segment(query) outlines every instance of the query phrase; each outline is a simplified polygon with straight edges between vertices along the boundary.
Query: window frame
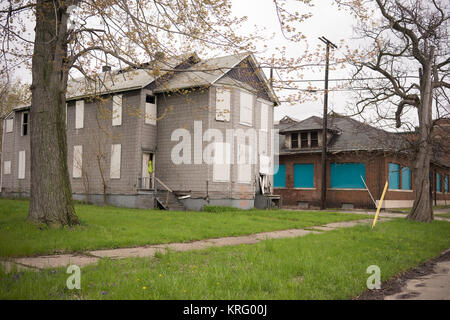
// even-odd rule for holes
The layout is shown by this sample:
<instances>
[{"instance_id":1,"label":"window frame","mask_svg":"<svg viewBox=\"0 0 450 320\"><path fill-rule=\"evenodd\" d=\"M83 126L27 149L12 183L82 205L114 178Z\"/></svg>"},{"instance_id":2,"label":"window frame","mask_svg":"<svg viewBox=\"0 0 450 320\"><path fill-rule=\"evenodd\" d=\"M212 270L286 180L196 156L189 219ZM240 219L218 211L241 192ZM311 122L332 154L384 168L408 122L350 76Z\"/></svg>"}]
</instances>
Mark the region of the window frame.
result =
<instances>
[{"instance_id":1,"label":"window frame","mask_svg":"<svg viewBox=\"0 0 450 320\"><path fill-rule=\"evenodd\" d=\"M29 116L29 112L27 111L23 111L21 117L21 136L27 136L29 132L29 125L30 121ZM26 124L24 120L26 114L27 119ZM26 133L24 133L24 128L26 128Z\"/></svg>"}]
</instances>

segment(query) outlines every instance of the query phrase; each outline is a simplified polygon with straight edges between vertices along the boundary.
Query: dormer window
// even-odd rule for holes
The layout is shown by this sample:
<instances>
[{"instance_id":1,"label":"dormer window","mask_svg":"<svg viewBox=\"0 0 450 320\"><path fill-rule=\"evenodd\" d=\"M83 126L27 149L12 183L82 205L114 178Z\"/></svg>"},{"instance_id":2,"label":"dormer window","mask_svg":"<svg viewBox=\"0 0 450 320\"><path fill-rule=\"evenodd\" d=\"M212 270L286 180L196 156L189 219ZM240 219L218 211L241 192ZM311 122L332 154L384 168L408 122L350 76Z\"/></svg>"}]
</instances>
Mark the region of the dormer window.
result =
<instances>
[{"instance_id":1,"label":"dormer window","mask_svg":"<svg viewBox=\"0 0 450 320\"><path fill-rule=\"evenodd\" d=\"M303 149L314 148L318 148L319 146L319 139L317 130L312 132L295 132L290 134L291 146L292 149L296 149L299 148Z\"/></svg>"},{"instance_id":2,"label":"dormer window","mask_svg":"<svg viewBox=\"0 0 450 320\"><path fill-rule=\"evenodd\" d=\"M306 132L302 133L301 134L301 148L308 148L308 133L304 133Z\"/></svg>"},{"instance_id":3,"label":"dormer window","mask_svg":"<svg viewBox=\"0 0 450 320\"><path fill-rule=\"evenodd\" d=\"M311 148L314 148L319 146L318 141L318 133L316 132L311 132Z\"/></svg>"},{"instance_id":4,"label":"dormer window","mask_svg":"<svg viewBox=\"0 0 450 320\"><path fill-rule=\"evenodd\" d=\"M298 148L298 133L292 133L291 136L291 148Z\"/></svg>"}]
</instances>

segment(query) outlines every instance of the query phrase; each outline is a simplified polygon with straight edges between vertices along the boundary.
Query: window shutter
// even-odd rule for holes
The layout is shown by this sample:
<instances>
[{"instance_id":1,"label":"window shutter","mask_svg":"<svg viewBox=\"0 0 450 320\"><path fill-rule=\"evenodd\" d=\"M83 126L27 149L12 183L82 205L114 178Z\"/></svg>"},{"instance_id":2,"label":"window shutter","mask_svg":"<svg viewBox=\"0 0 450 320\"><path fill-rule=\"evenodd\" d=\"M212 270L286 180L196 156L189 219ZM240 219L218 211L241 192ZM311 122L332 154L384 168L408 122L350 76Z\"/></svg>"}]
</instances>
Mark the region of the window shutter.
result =
<instances>
[{"instance_id":1,"label":"window shutter","mask_svg":"<svg viewBox=\"0 0 450 320\"><path fill-rule=\"evenodd\" d=\"M5 161L4 164L4 174L11 174L11 161Z\"/></svg>"},{"instance_id":2,"label":"window shutter","mask_svg":"<svg viewBox=\"0 0 450 320\"><path fill-rule=\"evenodd\" d=\"M227 143L218 142L214 144L214 150L213 173L213 181L230 181L230 145L231 144Z\"/></svg>"},{"instance_id":3,"label":"window shutter","mask_svg":"<svg viewBox=\"0 0 450 320\"><path fill-rule=\"evenodd\" d=\"M113 179L120 179L121 161L121 144L113 144L111 147L111 159L110 174L110 178Z\"/></svg>"},{"instance_id":4,"label":"window shutter","mask_svg":"<svg viewBox=\"0 0 450 320\"><path fill-rule=\"evenodd\" d=\"M145 106L145 123L148 124L156 125L156 121L157 115L156 111L157 111L155 103L151 103L147 102Z\"/></svg>"},{"instance_id":5,"label":"window shutter","mask_svg":"<svg viewBox=\"0 0 450 320\"><path fill-rule=\"evenodd\" d=\"M25 151L19 151L19 156L18 173L18 179L25 179Z\"/></svg>"},{"instance_id":6,"label":"window shutter","mask_svg":"<svg viewBox=\"0 0 450 320\"><path fill-rule=\"evenodd\" d=\"M6 119L6 132L8 133L13 131L13 127L14 119L12 118L10 119Z\"/></svg>"},{"instance_id":7,"label":"window shutter","mask_svg":"<svg viewBox=\"0 0 450 320\"><path fill-rule=\"evenodd\" d=\"M84 126L84 100L77 100L76 103L76 111L75 128L78 129L83 128Z\"/></svg>"},{"instance_id":8,"label":"window shutter","mask_svg":"<svg viewBox=\"0 0 450 320\"><path fill-rule=\"evenodd\" d=\"M122 95L120 94L118 95L114 95L113 98L112 118L112 126L120 126L122 123Z\"/></svg>"},{"instance_id":9,"label":"window shutter","mask_svg":"<svg viewBox=\"0 0 450 320\"><path fill-rule=\"evenodd\" d=\"M231 107L231 90L222 88L217 88L216 91L216 120L221 121L230 121Z\"/></svg>"},{"instance_id":10,"label":"window shutter","mask_svg":"<svg viewBox=\"0 0 450 320\"><path fill-rule=\"evenodd\" d=\"M73 178L81 178L82 176L82 154L83 148L82 150L82 145L76 145L75 147L74 145L73 160Z\"/></svg>"}]
</instances>

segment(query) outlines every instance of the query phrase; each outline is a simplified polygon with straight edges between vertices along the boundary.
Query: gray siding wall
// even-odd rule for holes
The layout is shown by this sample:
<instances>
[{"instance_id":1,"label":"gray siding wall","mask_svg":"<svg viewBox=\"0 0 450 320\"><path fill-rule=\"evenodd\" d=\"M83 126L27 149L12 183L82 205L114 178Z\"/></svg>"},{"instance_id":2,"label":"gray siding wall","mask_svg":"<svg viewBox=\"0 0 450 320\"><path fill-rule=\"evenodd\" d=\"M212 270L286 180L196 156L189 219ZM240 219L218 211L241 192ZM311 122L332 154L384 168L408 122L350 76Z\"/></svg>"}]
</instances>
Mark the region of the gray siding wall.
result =
<instances>
[{"instance_id":1,"label":"gray siding wall","mask_svg":"<svg viewBox=\"0 0 450 320\"><path fill-rule=\"evenodd\" d=\"M157 99L158 106L157 111L158 115L157 128L157 146L155 169L155 175L173 190L178 191L191 191L193 196L205 196L208 167L202 160L202 164L194 164L194 139L193 135L194 131L194 121L201 121L203 130L208 129L209 89L199 89L187 95L174 93L166 94L158 94ZM172 148L180 142L171 140L172 132L180 128L186 129L191 132L192 140L191 138L192 147L190 151L191 155L192 164L181 164L177 165L172 162L171 155ZM201 147L195 152L201 152Z\"/></svg>"},{"instance_id":2,"label":"gray siding wall","mask_svg":"<svg viewBox=\"0 0 450 320\"><path fill-rule=\"evenodd\" d=\"M2 188L8 192L29 192L30 186L30 163L31 158L29 145L30 145L29 131L32 124L29 120L28 133L25 137L21 135L21 129L22 113L28 111L19 111L10 115L7 119L14 118L13 132L6 133L6 129L4 125L3 149L2 158ZM18 179L19 161L19 151L25 151L25 179ZM7 175L3 174L4 170L4 161L11 161L11 174Z\"/></svg>"},{"instance_id":3,"label":"gray siding wall","mask_svg":"<svg viewBox=\"0 0 450 320\"><path fill-rule=\"evenodd\" d=\"M212 106L209 110L209 115L210 127L220 129L225 137L225 133L226 129L241 129L245 131L251 128L256 130L258 135L261 128L261 103L264 101L271 105L269 101L258 98L255 93L248 90L248 86L241 86L235 79L231 88L231 113L229 122L224 122L215 120L216 113L215 109L216 103L216 88L223 86L219 84L211 89L210 105ZM234 164L231 165L230 172L230 182L213 182L213 172L212 167L209 173L209 179L211 182L210 192L214 195L221 197L225 189L231 199L253 199L259 184L259 162L258 149L256 144L252 146L254 152L258 152L256 156L256 164L251 165L251 181L247 183L238 182L238 166L237 162L238 146L238 141L236 137L233 142L232 155L234 158ZM240 123L240 94L242 90L253 95L253 123L251 127ZM273 107L270 106L268 112L269 131L267 133L267 150L270 150L270 129L273 128ZM229 88L230 83L227 78L220 81L225 85L225 88ZM271 185L273 182L273 177L270 177Z\"/></svg>"},{"instance_id":4,"label":"gray siding wall","mask_svg":"<svg viewBox=\"0 0 450 320\"><path fill-rule=\"evenodd\" d=\"M112 126L112 97L105 98L100 101L85 100L84 111L84 128L75 129L75 101L68 101L67 118L68 169L72 187L72 192L76 194L85 194L87 190L91 194L103 194L103 184L97 159L99 155L107 187L107 194L136 194L138 179L141 175L142 157L141 149L155 148L156 142L156 130L155 126L144 124L143 113L145 109L145 95L141 89L122 93L122 124L118 126ZM4 139L2 159L2 174L4 169L4 161L11 161L11 175L3 175L2 186L4 191L8 192L29 191L30 181L30 145L29 135L21 137L21 115L23 111L19 111L9 117L14 117L14 125L13 132L4 134ZM121 144L121 158L120 179L110 179L111 151L111 144ZM73 178L73 154L75 145L83 145L82 162L83 178ZM25 180L18 180L18 158L20 150L25 150L26 158Z\"/></svg>"},{"instance_id":5,"label":"gray siding wall","mask_svg":"<svg viewBox=\"0 0 450 320\"><path fill-rule=\"evenodd\" d=\"M234 140L234 146L231 151L235 164L230 166L230 182L219 182L213 181L213 165L208 165L202 161L202 164L194 164L194 152L202 153L204 149L210 142L202 142L202 146L194 144L194 121L201 121L202 127L202 134L209 128L219 129L222 133L224 141L226 143L226 129L239 129L246 130L251 128L240 123L240 93L243 89L233 86L231 90L231 116L229 122L215 120L216 112L216 86L200 91L196 91L188 95L172 94L159 94L157 98L158 104L158 115L157 130L158 148L155 168L156 176L171 188L176 191L190 192L193 197L205 197L207 190L207 180L208 182L208 195L210 199L253 199L257 186L256 181L259 171L259 156L256 165L252 165L252 179L250 183L238 183L237 146L237 139ZM191 134L191 158L192 164L173 164L171 157L171 151L180 141L171 141L171 133L179 128L187 129ZM259 132L261 119L261 99L257 99L254 93L253 118L253 128ZM268 137L273 124L273 107L269 107L269 126ZM268 150L270 150L270 139L268 138ZM195 146L199 150L194 150ZM272 176L270 179L272 185Z\"/></svg>"},{"instance_id":6,"label":"gray siding wall","mask_svg":"<svg viewBox=\"0 0 450 320\"><path fill-rule=\"evenodd\" d=\"M86 193L86 183L88 180L90 194L103 194L102 176L99 167L97 157L101 158L101 166L109 194L135 194L140 173L140 164L138 160L137 149L139 134L139 124L143 121L139 115L139 111L142 107L141 90L122 92L122 124L118 126L112 126L112 96L101 101L93 101L85 100L84 113L84 128L75 129L75 101L68 102L67 115L68 166L73 193ZM121 144L121 156L120 179L110 179L111 153L111 144ZM82 161L83 173L83 178L73 178L73 154L75 145L83 145Z\"/></svg>"}]
</instances>

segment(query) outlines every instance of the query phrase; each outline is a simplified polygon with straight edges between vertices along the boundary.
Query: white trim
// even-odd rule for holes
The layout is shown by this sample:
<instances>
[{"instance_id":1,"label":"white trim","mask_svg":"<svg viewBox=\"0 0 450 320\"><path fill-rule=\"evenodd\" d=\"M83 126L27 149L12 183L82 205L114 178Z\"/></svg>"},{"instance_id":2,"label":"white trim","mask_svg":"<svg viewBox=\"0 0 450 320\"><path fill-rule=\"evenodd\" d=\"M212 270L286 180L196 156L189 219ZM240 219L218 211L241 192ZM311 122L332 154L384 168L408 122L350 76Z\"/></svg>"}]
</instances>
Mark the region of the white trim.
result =
<instances>
[{"instance_id":1,"label":"white trim","mask_svg":"<svg viewBox=\"0 0 450 320\"><path fill-rule=\"evenodd\" d=\"M399 192L413 192L413 190L409 189L388 189L388 191Z\"/></svg>"}]
</instances>

